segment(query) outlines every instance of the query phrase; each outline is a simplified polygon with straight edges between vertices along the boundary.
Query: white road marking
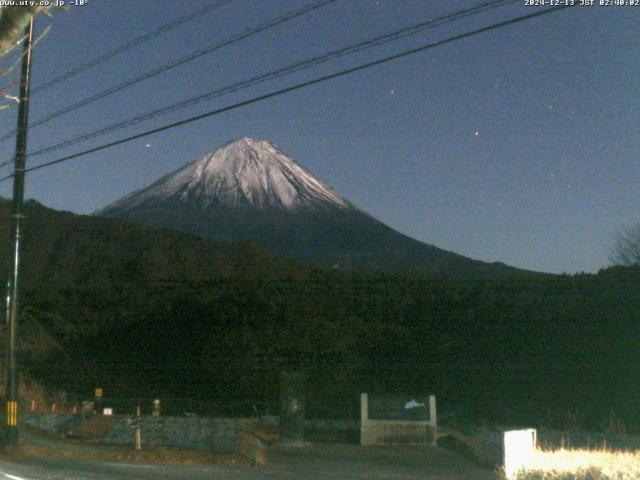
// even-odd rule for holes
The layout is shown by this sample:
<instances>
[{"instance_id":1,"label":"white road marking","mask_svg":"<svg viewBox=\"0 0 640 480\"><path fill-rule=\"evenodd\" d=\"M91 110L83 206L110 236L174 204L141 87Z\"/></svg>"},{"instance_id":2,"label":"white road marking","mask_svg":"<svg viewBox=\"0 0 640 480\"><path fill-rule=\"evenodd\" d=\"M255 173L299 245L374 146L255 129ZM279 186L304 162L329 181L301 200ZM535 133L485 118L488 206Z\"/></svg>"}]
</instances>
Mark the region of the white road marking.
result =
<instances>
[{"instance_id":1,"label":"white road marking","mask_svg":"<svg viewBox=\"0 0 640 480\"><path fill-rule=\"evenodd\" d=\"M4 472L4 476L12 480L26 480L25 478L9 474L5 473Z\"/></svg>"},{"instance_id":2,"label":"white road marking","mask_svg":"<svg viewBox=\"0 0 640 480\"><path fill-rule=\"evenodd\" d=\"M154 469L168 467L179 467L179 464L173 465L169 464L165 465L139 464L134 463L118 462L104 462L103 464L107 466L115 467L134 468L143 468ZM219 467L215 466L209 467L189 466L192 468L199 471L203 472L226 473L243 473L243 470L224 467Z\"/></svg>"},{"instance_id":3,"label":"white road marking","mask_svg":"<svg viewBox=\"0 0 640 480\"><path fill-rule=\"evenodd\" d=\"M359 479L370 480L374 479L387 480L420 480L425 479L423 475L404 474L368 473L360 473L354 472L352 473L340 473L336 474L331 478L340 479ZM287 468L270 468L266 466L262 473L269 475L278 474L286 474L295 475L300 473L300 471ZM239 469L237 473L243 473Z\"/></svg>"},{"instance_id":4,"label":"white road marking","mask_svg":"<svg viewBox=\"0 0 640 480\"><path fill-rule=\"evenodd\" d=\"M159 467L157 465L143 464L138 464L119 462L105 462L104 465L110 466L125 467L142 468L155 469Z\"/></svg>"}]
</instances>

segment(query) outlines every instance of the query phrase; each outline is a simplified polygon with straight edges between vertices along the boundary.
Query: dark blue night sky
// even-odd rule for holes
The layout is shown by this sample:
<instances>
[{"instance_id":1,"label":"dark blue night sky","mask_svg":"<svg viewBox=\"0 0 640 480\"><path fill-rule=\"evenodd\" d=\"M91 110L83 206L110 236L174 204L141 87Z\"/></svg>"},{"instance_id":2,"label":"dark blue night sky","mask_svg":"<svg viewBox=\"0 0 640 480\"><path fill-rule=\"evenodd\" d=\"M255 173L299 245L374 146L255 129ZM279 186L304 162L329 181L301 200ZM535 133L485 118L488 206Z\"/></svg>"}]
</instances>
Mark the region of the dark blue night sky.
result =
<instances>
[{"instance_id":1,"label":"dark blue night sky","mask_svg":"<svg viewBox=\"0 0 640 480\"><path fill-rule=\"evenodd\" d=\"M501 261L518 267L551 272L596 271L606 265L615 232L640 220L640 6L595 6L572 8L473 37L123 145L30 174L27 179L27 195L52 208L88 213L234 139L246 136L270 140L358 206L398 230L424 242L486 261ZM482 3L467 1L338 0L334 3L94 103L30 131L29 144L31 151L299 60L431 18ZM30 119L34 121L83 98L306 4L296 0L233 0L226 5L32 98ZM87 5L53 13L53 20L38 16L38 31L50 23L51 29L35 48L33 70L33 87L209 2L201 0L88 0ZM544 8L525 6L525 0L245 90L54 153L28 158L30 166L383 56ZM2 134L15 128L14 108L0 113ZM10 159L14 150L12 140L0 145L1 158ZM10 181L0 185L0 195L10 196ZM14 74L2 77L6 85L14 79Z\"/></svg>"}]
</instances>

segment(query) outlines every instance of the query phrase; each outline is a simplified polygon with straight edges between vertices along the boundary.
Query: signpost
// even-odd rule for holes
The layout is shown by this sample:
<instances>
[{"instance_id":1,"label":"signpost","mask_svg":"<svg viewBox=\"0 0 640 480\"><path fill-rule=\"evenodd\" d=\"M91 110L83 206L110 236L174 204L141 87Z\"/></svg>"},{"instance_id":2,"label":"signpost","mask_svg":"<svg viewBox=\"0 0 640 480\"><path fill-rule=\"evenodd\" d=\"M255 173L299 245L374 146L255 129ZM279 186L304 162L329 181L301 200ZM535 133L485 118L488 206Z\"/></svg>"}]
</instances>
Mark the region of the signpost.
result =
<instances>
[{"instance_id":1,"label":"signpost","mask_svg":"<svg viewBox=\"0 0 640 480\"><path fill-rule=\"evenodd\" d=\"M94 394L96 410L99 414L103 414L104 416L103 403L103 390L104 389L96 387L95 390Z\"/></svg>"},{"instance_id":2,"label":"signpost","mask_svg":"<svg viewBox=\"0 0 640 480\"><path fill-rule=\"evenodd\" d=\"M510 480L516 478L521 470L530 466L534 457L537 443L537 429L524 429L520 430L505 431L503 434L504 468L506 478Z\"/></svg>"},{"instance_id":3,"label":"signpost","mask_svg":"<svg viewBox=\"0 0 640 480\"><path fill-rule=\"evenodd\" d=\"M137 408L137 426L135 432L135 450L140 452L141 448L141 412L140 405L138 405Z\"/></svg>"},{"instance_id":4,"label":"signpost","mask_svg":"<svg viewBox=\"0 0 640 480\"><path fill-rule=\"evenodd\" d=\"M134 435L135 443L134 447L136 451L141 451L141 410L140 405L138 405L136 411L136 417L130 421L131 428L134 429Z\"/></svg>"},{"instance_id":5,"label":"signpost","mask_svg":"<svg viewBox=\"0 0 640 480\"><path fill-rule=\"evenodd\" d=\"M300 371L284 371L281 377L281 401L280 424L280 442L282 445L297 446L302 446L306 445L304 441L304 420L305 404L304 373Z\"/></svg>"}]
</instances>

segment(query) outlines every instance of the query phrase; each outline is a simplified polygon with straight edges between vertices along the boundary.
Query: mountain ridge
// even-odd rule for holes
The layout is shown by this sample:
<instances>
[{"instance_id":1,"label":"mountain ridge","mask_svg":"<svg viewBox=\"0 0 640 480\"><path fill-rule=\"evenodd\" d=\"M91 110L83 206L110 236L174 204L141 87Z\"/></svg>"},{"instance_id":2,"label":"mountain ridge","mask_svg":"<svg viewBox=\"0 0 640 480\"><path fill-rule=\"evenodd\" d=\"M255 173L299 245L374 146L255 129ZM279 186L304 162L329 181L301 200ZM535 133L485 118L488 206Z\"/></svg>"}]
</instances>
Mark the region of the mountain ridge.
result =
<instances>
[{"instance_id":1,"label":"mountain ridge","mask_svg":"<svg viewBox=\"0 0 640 480\"><path fill-rule=\"evenodd\" d=\"M100 216L122 218L157 227L173 229L218 241L254 241L273 253L321 268L387 272L397 274L416 274L484 277L534 273L508 266L498 262L488 263L466 257L414 239L391 228L357 207L270 142L242 137L164 176L145 187L129 194L95 213Z\"/></svg>"},{"instance_id":2,"label":"mountain ridge","mask_svg":"<svg viewBox=\"0 0 640 480\"><path fill-rule=\"evenodd\" d=\"M232 207L250 206L257 208L273 208L291 210L302 208L337 208L348 209L354 207L330 187L317 179L311 173L281 151L271 142L244 137L239 140L229 142L222 147L165 175L144 188L133 192L105 208L93 213L98 215L112 207L124 206L130 208L150 199L165 199L177 196L183 201L201 203L205 208L215 203Z\"/></svg>"}]
</instances>

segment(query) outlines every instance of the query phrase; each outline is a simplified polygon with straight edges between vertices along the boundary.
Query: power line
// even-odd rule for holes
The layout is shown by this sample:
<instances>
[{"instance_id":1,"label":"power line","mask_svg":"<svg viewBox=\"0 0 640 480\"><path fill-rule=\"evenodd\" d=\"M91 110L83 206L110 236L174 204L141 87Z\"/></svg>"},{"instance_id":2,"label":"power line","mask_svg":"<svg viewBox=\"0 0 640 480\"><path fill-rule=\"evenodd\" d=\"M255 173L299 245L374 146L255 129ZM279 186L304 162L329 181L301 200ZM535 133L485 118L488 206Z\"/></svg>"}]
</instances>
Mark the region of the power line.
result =
<instances>
[{"instance_id":1,"label":"power line","mask_svg":"<svg viewBox=\"0 0 640 480\"><path fill-rule=\"evenodd\" d=\"M288 21L320 8L328 4L336 2L338 0L321 0L306 6L298 10L292 11L269 22L247 30L228 39L210 46L206 48L197 50L185 56L171 62L155 68L139 76L121 83L83 99L51 114L29 125L29 128L34 128L50 121L56 118L114 94L124 89L185 64L227 46ZM0 137L0 142L4 141L13 136L16 131L12 131Z\"/></svg>"},{"instance_id":2,"label":"power line","mask_svg":"<svg viewBox=\"0 0 640 480\"><path fill-rule=\"evenodd\" d=\"M121 53L128 51L150 40L174 29L183 24L207 13L223 6L233 0L220 0L194 11L162 26L112 50L72 69L48 81L33 89L30 94L32 97L38 93L80 74L100 64L105 62ZM0 142L6 140L7 135L11 138L17 131L13 131L0 138ZM13 162L10 161L0 164L1 168Z\"/></svg>"},{"instance_id":3,"label":"power line","mask_svg":"<svg viewBox=\"0 0 640 480\"><path fill-rule=\"evenodd\" d=\"M370 48L379 46L434 27L505 5L519 1L520 0L493 0L468 9L459 11L413 25L391 33L376 37L315 57L290 64L285 67L263 74L259 75L235 84L222 87L175 104L118 122L81 136L72 138L56 144L50 145L30 153L30 157L48 153L120 130L136 124L162 116L189 107L194 106L204 101L213 99L299 71L308 69L313 66ZM0 164L1 168L11 163L8 161Z\"/></svg>"},{"instance_id":4,"label":"power line","mask_svg":"<svg viewBox=\"0 0 640 480\"><path fill-rule=\"evenodd\" d=\"M231 93L300 71L325 62L397 40L443 24L449 23L462 18L480 13L508 4L517 2L520 0L493 0L468 9L449 14L433 19L421 22L391 33L369 39L350 46L338 49L325 54L293 63L281 68L248 79L234 84L225 86L168 106L112 124L81 136L72 138L40 149L34 152L30 152L30 157L48 153L120 130L142 122L156 118Z\"/></svg>"},{"instance_id":5,"label":"power line","mask_svg":"<svg viewBox=\"0 0 640 480\"><path fill-rule=\"evenodd\" d=\"M571 5L563 5L517 17L464 33L456 35L434 42L427 44L373 61L310 80L288 87L217 109L160 127L153 129L80 152L28 168L25 172L34 171L58 164L135 140L157 133L217 115L265 100L317 84L376 66L463 39L535 18L571 7ZM12 173L0 179L0 183L14 177Z\"/></svg>"},{"instance_id":6,"label":"power line","mask_svg":"<svg viewBox=\"0 0 640 480\"><path fill-rule=\"evenodd\" d=\"M71 78L113 58L118 55L134 48L148 41L172 30L183 24L225 5L232 0L219 0L203 7L163 25L156 29L132 40L112 50L90 60L40 85L33 90L32 95L33 95L48 89L57 84Z\"/></svg>"}]
</instances>

